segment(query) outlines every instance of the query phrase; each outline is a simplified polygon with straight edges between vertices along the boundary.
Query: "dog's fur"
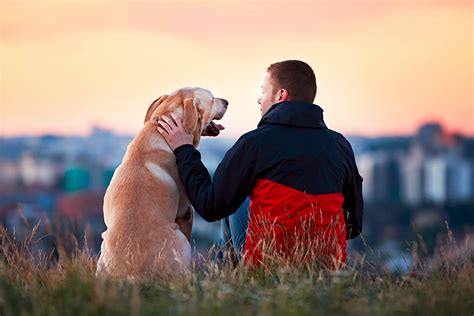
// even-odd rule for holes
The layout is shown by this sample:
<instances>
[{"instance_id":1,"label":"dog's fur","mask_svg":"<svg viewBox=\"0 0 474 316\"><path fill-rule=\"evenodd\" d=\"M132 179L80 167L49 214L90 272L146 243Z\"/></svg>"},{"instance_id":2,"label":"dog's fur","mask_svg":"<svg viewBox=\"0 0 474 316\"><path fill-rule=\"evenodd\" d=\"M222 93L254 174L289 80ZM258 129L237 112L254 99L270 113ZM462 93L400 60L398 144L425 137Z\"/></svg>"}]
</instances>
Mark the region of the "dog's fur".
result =
<instances>
[{"instance_id":1,"label":"dog's fur","mask_svg":"<svg viewBox=\"0 0 474 316\"><path fill-rule=\"evenodd\" d=\"M191 249L190 242L192 225L193 211L178 174L175 155L156 128L154 123L164 115L174 114L183 120L183 127L193 135L193 145L197 148L202 134L206 136L206 128L211 124L212 119L221 119L227 109L227 100L214 98L210 91L200 88L182 88L169 95L163 95L149 106L144 122L144 126L128 147L122 162L117 168L104 196L104 219L107 229L102 235L103 241L97 267L97 274L105 273L111 276L126 277L130 279L154 277L167 278L178 278L188 275L191 264Z\"/></svg>"}]
</instances>

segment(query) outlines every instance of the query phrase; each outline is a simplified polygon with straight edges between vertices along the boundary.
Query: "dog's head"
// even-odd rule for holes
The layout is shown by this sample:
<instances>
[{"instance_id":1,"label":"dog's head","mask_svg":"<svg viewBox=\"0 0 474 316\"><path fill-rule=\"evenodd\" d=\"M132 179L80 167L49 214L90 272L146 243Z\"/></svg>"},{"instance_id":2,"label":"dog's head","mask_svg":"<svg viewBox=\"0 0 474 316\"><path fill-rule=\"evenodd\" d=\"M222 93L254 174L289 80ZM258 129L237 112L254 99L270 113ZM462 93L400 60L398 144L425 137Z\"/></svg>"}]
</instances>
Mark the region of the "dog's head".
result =
<instances>
[{"instance_id":1,"label":"dog's head","mask_svg":"<svg viewBox=\"0 0 474 316\"><path fill-rule=\"evenodd\" d=\"M228 101L221 98L215 98L210 91L202 88L182 88L169 95L164 95L155 100L149 107L144 122L153 121L158 121L164 115L174 114L183 120L183 126L187 132L193 135L193 145L196 147L199 143L201 135L212 136L217 136L219 132L212 120L220 120L224 115L227 109Z\"/></svg>"}]
</instances>

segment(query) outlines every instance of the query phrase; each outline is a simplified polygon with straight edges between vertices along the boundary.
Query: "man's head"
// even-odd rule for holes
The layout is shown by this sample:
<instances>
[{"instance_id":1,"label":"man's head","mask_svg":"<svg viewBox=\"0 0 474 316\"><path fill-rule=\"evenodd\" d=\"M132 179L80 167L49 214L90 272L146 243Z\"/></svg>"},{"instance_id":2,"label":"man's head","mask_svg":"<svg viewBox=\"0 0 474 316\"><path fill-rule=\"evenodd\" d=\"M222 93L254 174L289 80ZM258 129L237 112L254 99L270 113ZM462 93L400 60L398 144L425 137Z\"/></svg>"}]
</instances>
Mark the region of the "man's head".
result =
<instances>
[{"instance_id":1,"label":"man's head","mask_svg":"<svg viewBox=\"0 0 474 316\"><path fill-rule=\"evenodd\" d=\"M315 74L309 65L304 62L297 60L287 60L272 64L267 68L267 72L262 85L262 95L257 102L261 105L262 116L268 111L273 104L280 102L291 100L313 103L317 90Z\"/></svg>"}]
</instances>

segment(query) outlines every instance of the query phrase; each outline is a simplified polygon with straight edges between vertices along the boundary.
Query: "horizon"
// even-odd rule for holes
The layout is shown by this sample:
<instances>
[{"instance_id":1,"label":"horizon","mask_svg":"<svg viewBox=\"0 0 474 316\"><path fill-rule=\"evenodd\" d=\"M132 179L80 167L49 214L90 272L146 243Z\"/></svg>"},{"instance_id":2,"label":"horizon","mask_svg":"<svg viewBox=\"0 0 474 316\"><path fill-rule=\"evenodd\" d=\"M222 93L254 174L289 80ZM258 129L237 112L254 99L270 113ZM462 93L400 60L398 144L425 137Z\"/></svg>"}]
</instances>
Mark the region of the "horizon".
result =
<instances>
[{"instance_id":1,"label":"horizon","mask_svg":"<svg viewBox=\"0 0 474 316\"><path fill-rule=\"evenodd\" d=\"M107 131L119 136L128 136L133 137L139 132L141 128L139 128L135 131L130 131L118 130L110 126L92 123L92 124L87 125L79 132L68 130L58 130L52 131L47 129L30 132L19 132L0 134L0 138L10 138L33 137L51 136L70 137L78 136L79 137L86 137L91 135L94 128L99 128ZM423 120L411 130L395 132L385 131L380 133L372 134L362 132L358 133L344 132L336 130L336 131L341 132L344 136L353 137L375 138L382 137L408 137L416 135L420 127L426 124L440 124L445 134L452 135L460 135L469 138L474 138L474 131L465 132L456 128L448 129L441 121ZM217 138L234 139L258 127L256 125L254 128L246 131L243 131L242 134L231 134L227 133L227 127L216 137L205 137L206 139ZM329 125L328 129L333 129Z\"/></svg>"},{"instance_id":2,"label":"horizon","mask_svg":"<svg viewBox=\"0 0 474 316\"><path fill-rule=\"evenodd\" d=\"M422 123L436 121L448 132L474 136L473 27L472 1L422 0L408 2L400 0L364 1L356 3L347 0L331 1L319 0L315 1L241 2L189 1L174 3L165 1L147 2L122 1L111 6L108 0L70 1L65 3L44 1L5 1L1 3L1 25L0 137L53 134L70 135L88 135L92 125L104 126L118 134L134 135L140 130L148 104L160 95L185 86L200 86L210 89L216 97L224 97L231 103L222 123L226 128L219 137L235 138L255 128L260 118L259 106L260 86L267 66L274 62L287 59L302 59L315 70L318 87L315 103L322 106L328 127L344 134L371 137L395 135L413 135ZM284 23L274 23L285 12Z\"/></svg>"},{"instance_id":3,"label":"horizon","mask_svg":"<svg viewBox=\"0 0 474 316\"><path fill-rule=\"evenodd\" d=\"M96 128L111 133L115 136L126 137L135 137L137 133L133 134L115 130L104 126L92 124L84 133L69 133L53 132L35 133L31 133L8 135L0 135L0 138L6 139L13 138L26 138L30 137L33 138L37 137L38 138L47 136L60 137L89 137L93 135L93 130ZM440 124L443 130L444 135L459 135L466 138L474 138L474 134L468 134L459 132L455 130L447 130L444 125L436 121L423 121L413 132L404 134L400 133L393 133L371 135L363 134L344 133L344 137L377 138L415 137L420 127L427 124ZM202 139L227 139L225 140L236 139L242 135L233 136L231 135L222 135L223 131L220 132L222 133L215 137L206 136Z\"/></svg>"}]
</instances>

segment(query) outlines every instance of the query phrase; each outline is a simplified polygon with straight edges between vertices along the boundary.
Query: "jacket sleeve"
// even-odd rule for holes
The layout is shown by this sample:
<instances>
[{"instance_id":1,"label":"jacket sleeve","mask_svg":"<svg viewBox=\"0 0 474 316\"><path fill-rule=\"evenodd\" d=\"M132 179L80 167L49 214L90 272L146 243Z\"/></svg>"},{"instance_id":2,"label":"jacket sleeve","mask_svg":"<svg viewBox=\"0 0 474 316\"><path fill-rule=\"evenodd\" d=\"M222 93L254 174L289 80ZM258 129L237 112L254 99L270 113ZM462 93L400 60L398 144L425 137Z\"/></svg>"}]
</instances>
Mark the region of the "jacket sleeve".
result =
<instances>
[{"instance_id":1,"label":"jacket sleeve","mask_svg":"<svg viewBox=\"0 0 474 316\"><path fill-rule=\"evenodd\" d=\"M362 231L363 213L362 178L359 173L355 160L353 151L349 142L344 139L344 150L346 157L348 166L347 173L342 193L344 197L343 209L346 223L346 239L352 239L360 235Z\"/></svg>"},{"instance_id":2,"label":"jacket sleeve","mask_svg":"<svg viewBox=\"0 0 474 316\"><path fill-rule=\"evenodd\" d=\"M214 181L212 181L208 171L202 163L200 153L191 145L185 145L178 147L175 151L180 178L184 186L189 199L194 208L200 215L205 220L209 222L219 220L234 213L243 202L248 195L255 180L256 147L249 143L243 135L236 143L226 154L214 173Z\"/></svg>"}]
</instances>

